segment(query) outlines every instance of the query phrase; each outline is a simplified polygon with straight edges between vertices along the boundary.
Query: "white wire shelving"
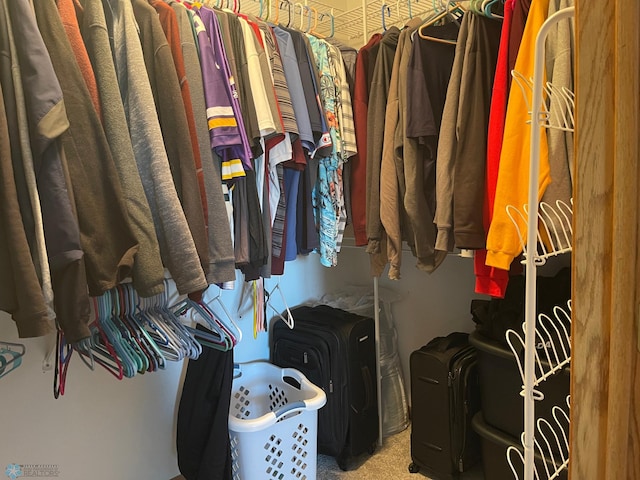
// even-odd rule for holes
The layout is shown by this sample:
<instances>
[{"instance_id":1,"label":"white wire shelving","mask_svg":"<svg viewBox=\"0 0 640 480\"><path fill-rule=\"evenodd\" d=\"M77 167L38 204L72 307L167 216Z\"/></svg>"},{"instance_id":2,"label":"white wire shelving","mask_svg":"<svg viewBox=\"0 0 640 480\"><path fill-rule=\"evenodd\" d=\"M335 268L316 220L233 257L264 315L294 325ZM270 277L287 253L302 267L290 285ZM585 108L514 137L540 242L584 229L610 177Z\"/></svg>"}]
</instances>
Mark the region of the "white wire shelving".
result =
<instances>
[{"instance_id":1,"label":"white wire shelving","mask_svg":"<svg viewBox=\"0 0 640 480\"><path fill-rule=\"evenodd\" d=\"M522 448L510 447L507 452L507 458L516 479L531 480L551 480L563 475L569 464L568 433L569 413L556 405L553 410L553 423L543 418L535 420L535 402L545 397L536 387L543 381L569 365L571 357L570 344L571 303L567 304L568 311L561 307L555 308L553 318L543 315L536 319L536 282L537 268L545 263L547 258L572 251L572 207L561 201L555 207L538 201L538 179L540 168L540 141L543 129L556 129L569 132L574 130L574 96L572 92L544 82L545 44L548 34L557 23L575 17L575 7L569 7L561 10L550 16L542 25L536 39L533 79L527 79L515 72L513 76L527 100L531 92L530 115L531 136L528 203L521 209L508 206L507 211L519 234L525 258L526 273L524 337L513 330L507 331L507 340L517 360L523 381L524 413L524 430L522 436ZM516 460L521 461L522 469L516 468ZM536 463L536 456L543 459ZM521 361L521 351L525 357Z\"/></svg>"}]
</instances>

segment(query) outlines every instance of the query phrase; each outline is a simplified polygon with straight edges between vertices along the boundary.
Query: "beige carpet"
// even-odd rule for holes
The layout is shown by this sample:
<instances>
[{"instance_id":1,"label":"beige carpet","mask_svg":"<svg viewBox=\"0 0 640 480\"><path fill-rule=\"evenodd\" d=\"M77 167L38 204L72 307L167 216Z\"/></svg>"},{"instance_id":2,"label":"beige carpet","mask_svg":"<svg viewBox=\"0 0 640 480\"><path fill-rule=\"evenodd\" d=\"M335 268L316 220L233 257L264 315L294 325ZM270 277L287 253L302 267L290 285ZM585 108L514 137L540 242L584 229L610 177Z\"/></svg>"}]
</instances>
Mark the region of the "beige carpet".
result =
<instances>
[{"instance_id":1,"label":"beige carpet","mask_svg":"<svg viewBox=\"0 0 640 480\"><path fill-rule=\"evenodd\" d=\"M317 474L317 480L332 480L336 479L353 480L424 480L428 478L422 473L412 474L408 472L408 467L411 462L410 437L410 427L405 430L392 436L385 438L383 446L378 448L372 456L366 455L357 462L353 469L345 472L339 468L334 458L322 455L318 455ZM460 478L464 480L483 480L481 467L477 466Z\"/></svg>"}]
</instances>

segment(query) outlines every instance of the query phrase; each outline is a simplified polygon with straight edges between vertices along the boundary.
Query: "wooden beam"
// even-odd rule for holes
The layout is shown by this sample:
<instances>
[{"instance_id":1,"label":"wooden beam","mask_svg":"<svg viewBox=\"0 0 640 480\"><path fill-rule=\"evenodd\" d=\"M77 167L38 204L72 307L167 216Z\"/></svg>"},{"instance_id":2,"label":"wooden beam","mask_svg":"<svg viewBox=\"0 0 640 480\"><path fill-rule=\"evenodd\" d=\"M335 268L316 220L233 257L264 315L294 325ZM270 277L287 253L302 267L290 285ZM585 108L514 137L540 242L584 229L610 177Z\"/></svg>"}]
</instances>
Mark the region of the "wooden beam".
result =
<instances>
[{"instance_id":1,"label":"wooden beam","mask_svg":"<svg viewBox=\"0 0 640 480\"><path fill-rule=\"evenodd\" d=\"M576 5L576 110L574 201L574 245L572 269L573 278L572 333L571 419L570 480L604 479L605 466L597 453L606 443L607 422L609 343L609 317L611 309L610 281L613 177L612 171L613 134L615 119L612 107L615 86L612 69L614 58L614 11L606 0L577 0ZM593 15L596 9L602 16Z\"/></svg>"},{"instance_id":2,"label":"wooden beam","mask_svg":"<svg viewBox=\"0 0 640 480\"><path fill-rule=\"evenodd\" d=\"M637 283L638 207L637 201L638 181L638 134L640 130L639 115L640 105L638 101L640 87L638 65L640 48L637 27L639 7L637 0L621 0L616 2L615 73L615 96L614 100L615 122L614 180L612 250L612 295L610 321L609 395L608 404L606 479L638 478L628 474L633 468L632 458L639 459L637 451L629 450L630 419L635 415L636 405L631 404L637 353L637 336L633 335L636 318L635 288L628 288ZM626 458L629 462L619 461Z\"/></svg>"},{"instance_id":3,"label":"wooden beam","mask_svg":"<svg viewBox=\"0 0 640 480\"><path fill-rule=\"evenodd\" d=\"M637 333L640 269L638 224L640 220L639 136L640 128L640 38L638 34L640 6L636 0L577 0L576 5L577 46L576 51L576 178L574 190L573 319L571 441L570 479L575 480L615 480L640 478L640 374Z\"/></svg>"}]
</instances>

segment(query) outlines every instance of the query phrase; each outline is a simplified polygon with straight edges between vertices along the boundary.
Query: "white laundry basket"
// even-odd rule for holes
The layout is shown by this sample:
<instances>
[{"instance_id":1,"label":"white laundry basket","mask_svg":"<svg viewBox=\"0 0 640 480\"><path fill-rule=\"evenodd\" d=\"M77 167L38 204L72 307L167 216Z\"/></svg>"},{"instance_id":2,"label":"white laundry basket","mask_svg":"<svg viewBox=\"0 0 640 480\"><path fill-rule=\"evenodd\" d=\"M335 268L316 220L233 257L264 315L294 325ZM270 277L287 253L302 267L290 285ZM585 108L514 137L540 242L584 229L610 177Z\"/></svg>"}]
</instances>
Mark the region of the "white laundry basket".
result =
<instances>
[{"instance_id":1,"label":"white laundry basket","mask_svg":"<svg viewBox=\"0 0 640 480\"><path fill-rule=\"evenodd\" d=\"M317 459L317 429L318 411L326 402L326 395L321 389L313 384L299 371L291 368L281 368L267 362L261 361L241 364L235 368L229 416L229 430L234 480L315 480Z\"/></svg>"}]
</instances>

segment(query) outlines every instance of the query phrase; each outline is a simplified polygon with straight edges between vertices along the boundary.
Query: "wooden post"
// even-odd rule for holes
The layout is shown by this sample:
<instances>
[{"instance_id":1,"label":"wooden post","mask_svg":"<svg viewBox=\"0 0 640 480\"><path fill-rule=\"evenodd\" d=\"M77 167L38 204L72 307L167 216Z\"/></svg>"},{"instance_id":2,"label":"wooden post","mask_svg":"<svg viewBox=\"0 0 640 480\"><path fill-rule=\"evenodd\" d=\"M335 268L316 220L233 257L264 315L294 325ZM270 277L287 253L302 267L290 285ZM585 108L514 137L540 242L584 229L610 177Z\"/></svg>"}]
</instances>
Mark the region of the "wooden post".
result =
<instances>
[{"instance_id":1,"label":"wooden post","mask_svg":"<svg viewBox=\"0 0 640 480\"><path fill-rule=\"evenodd\" d=\"M640 110L640 4L635 0L576 0L576 176L574 188L573 317L571 439L570 480L615 480L640 478L640 358L638 346L640 259L638 254L640 213L640 164L639 160Z\"/></svg>"}]
</instances>

